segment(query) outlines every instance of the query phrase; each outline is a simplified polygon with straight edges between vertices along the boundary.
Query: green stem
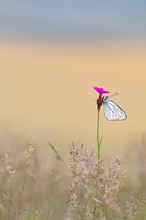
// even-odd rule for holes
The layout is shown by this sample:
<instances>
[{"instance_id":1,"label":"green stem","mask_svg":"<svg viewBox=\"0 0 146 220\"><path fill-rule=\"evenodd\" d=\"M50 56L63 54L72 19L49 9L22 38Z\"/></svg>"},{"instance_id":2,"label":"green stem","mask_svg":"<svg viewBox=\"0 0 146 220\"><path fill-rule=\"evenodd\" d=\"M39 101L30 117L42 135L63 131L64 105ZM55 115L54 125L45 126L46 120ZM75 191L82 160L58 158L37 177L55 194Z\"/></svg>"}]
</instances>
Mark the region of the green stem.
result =
<instances>
[{"instance_id":1,"label":"green stem","mask_svg":"<svg viewBox=\"0 0 146 220\"><path fill-rule=\"evenodd\" d=\"M100 119L99 115L100 117L100 111L98 111L97 125L97 141L98 155L98 160L100 160L100 143L99 130L99 117Z\"/></svg>"},{"instance_id":2,"label":"green stem","mask_svg":"<svg viewBox=\"0 0 146 220\"><path fill-rule=\"evenodd\" d=\"M22 199L24 191L24 188L26 180L27 172L27 168L26 168L24 177L23 182L21 193L21 199Z\"/></svg>"},{"instance_id":3,"label":"green stem","mask_svg":"<svg viewBox=\"0 0 146 220\"><path fill-rule=\"evenodd\" d=\"M26 168L24 177L22 185L22 188L20 196L20 200L18 212L17 219L18 220L21 212L22 206L22 202L24 190L26 180L27 172L27 168Z\"/></svg>"},{"instance_id":4,"label":"green stem","mask_svg":"<svg viewBox=\"0 0 146 220\"><path fill-rule=\"evenodd\" d=\"M97 125L97 142L98 156L98 160L100 160L100 149L102 141L102 137L100 137L99 132L100 118L100 111L98 111Z\"/></svg>"},{"instance_id":5,"label":"green stem","mask_svg":"<svg viewBox=\"0 0 146 220\"><path fill-rule=\"evenodd\" d=\"M97 202L94 202L93 207L93 213L94 219L96 217L98 209L97 208ZM99 193L97 189L96 191L96 196L97 200L99 196Z\"/></svg>"}]
</instances>

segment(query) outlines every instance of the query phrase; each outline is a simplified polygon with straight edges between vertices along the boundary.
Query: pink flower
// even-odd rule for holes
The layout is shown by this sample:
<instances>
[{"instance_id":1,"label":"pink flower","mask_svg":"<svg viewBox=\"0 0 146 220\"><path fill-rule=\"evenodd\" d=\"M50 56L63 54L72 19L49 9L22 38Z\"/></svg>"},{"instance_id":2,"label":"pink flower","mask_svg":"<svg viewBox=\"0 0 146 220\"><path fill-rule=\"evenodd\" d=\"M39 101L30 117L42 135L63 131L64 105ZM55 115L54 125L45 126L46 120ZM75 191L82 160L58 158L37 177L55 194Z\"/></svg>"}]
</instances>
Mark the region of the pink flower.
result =
<instances>
[{"instance_id":1,"label":"pink flower","mask_svg":"<svg viewBox=\"0 0 146 220\"><path fill-rule=\"evenodd\" d=\"M104 88L95 87L94 88L100 95L108 93L110 93L110 92L103 89Z\"/></svg>"},{"instance_id":2,"label":"pink flower","mask_svg":"<svg viewBox=\"0 0 146 220\"><path fill-rule=\"evenodd\" d=\"M99 94L99 96L97 100L97 108L99 113L101 107L103 103L104 98L103 94L110 93L110 92L103 89L104 88L94 87L94 88Z\"/></svg>"}]
</instances>

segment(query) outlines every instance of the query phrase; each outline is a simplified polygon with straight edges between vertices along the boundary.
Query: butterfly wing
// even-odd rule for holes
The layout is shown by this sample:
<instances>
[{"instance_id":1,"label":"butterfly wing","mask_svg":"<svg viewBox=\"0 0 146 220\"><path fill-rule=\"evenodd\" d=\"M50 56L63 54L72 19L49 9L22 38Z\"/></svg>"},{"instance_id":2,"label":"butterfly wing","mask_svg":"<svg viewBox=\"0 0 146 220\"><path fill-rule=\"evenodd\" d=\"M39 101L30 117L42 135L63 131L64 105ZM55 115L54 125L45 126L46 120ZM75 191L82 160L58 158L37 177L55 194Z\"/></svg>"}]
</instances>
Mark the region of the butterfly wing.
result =
<instances>
[{"instance_id":1,"label":"butterfly wing","mask_svg":"<svg viewBox=\"0 0 146 220\"><path fill-rule=\"evenodd\" d=\"M103 101L103 105L104 113L105 117L109 120L125 120L127 117L126 113L113 101L109 100L108 97L105 97Z\"/></svg>"}]
</instances>

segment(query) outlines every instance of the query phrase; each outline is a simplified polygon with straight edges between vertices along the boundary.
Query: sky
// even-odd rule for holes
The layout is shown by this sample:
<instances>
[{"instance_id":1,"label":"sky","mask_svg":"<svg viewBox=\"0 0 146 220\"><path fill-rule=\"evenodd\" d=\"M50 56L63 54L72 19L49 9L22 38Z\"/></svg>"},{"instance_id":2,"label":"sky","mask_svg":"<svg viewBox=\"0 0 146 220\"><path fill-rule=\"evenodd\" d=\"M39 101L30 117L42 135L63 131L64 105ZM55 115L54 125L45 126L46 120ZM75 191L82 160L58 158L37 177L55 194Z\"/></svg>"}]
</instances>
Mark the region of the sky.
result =
<instances>
[{"instance_id":1,"label":"sky","mask_svg":"<svg viewBox=\"0 0 146 220\"><path fill-rule=\"evenodd\" d=\"M112 0L111 1L105 0L101 1L97 0L88 1L88 0L61 0L48 1L44 0L40 1L36 0L26 1L0 1L0 37L15 37L21 39L25 38L46 39L66 39L70 38L77 39L120 39L122 38L145 39L146 35L146 1L142 0L124 0L120 1Z\"/></svg>"}]
</instances>

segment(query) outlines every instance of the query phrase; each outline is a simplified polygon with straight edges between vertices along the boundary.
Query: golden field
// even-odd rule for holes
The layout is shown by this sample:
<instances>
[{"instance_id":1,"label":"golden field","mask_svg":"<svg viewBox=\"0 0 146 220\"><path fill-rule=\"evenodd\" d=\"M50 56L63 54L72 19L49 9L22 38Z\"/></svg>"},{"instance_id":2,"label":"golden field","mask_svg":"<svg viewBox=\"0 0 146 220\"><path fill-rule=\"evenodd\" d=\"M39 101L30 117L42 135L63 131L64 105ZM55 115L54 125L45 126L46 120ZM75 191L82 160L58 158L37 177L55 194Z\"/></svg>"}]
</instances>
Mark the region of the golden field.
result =
<instances>
[{"instance_id":1,"label":"golden field","mask_svg":"<svg viewBox=\"0 0 146 220\"><path fill-rule=\"evenodd\" d=\"M123 122L109 122L101 115L101 133L104 137L103 144L106 149L106 153L110 153L112 148L115 155L127 148L133 137L140 139L141 133L145 132L145 112L146 108L145 97L146 93L145 84L146 77L145 66L146 47L144 43L140 43L100 42L48 42L43 43L31 42L1 41L0 46L0 58L1 62L0 81L0 88L1 112L0 116L1 130L1 135L8 133L15 136L20 136L28 139L32 139L42 145L49 140L64 151L72 141L79 143L84 143L86 147L96 144L96 126L97 114L95 102L98 94L93 90L93 86L103 87L113 93L116 91L121 95L111 98L116 102L125 110L128 116L127 120ZM122 136L122 142L118 142Z\"/></svg>"},{"instance_id":2,"label":"golden field","mask_svg":"<svg viewBox=\"0 0 146 220\"><path fill-rule=\"evenodd\" d=\"M126 169L128 174L125 183L126 192L129 192L129 184L136 186L140 193L144 193L145 187L144 167L145 161L145 112L146 108L145 97L146 93L145 84L146 77L145 72L145 62L146 48L144 43L139 44L114 42L46 42L42 43L34 42L1 41L0 46L0 58L1 62L0 81L0 92L1 110L0 119L1 127L0 132L1 156L1 186L0 190L1 200L0 207L1 213L1 217L7 217L7 219L52 219L56 220L62 218L67 211L66 199L67 200L70 179L69 160L69 145L73 142L79 146L83 143L86 149L90 149L91 146L96 146L96 135L97 113L96 101L98 94L93 90L93 86L103 87L113 93L117 91L120 95L111 98L124 109L127 114L127 120L119 122L111 122L106 120L102 113L100 121L100 133L103 137L103 142L101 148L101 156L106 162L106 166L117 154L122 160L122 170ZM34 156L34 161L31 168L26 168L26 161L25 154L30 140L37 145L37 150ZM52 151L48 144L48 141L53 144L58 152ZM64 161L57 161L55 156L59 152ZM13 169L17 172L13 183ZM119 164L118 160L115 169L117 173ZM138 200L137 209L139 209L139 200ZM8 169L10 164L12 170ZM81 163L84 161L81 156Z\"/></svg>"}]
</instances>

